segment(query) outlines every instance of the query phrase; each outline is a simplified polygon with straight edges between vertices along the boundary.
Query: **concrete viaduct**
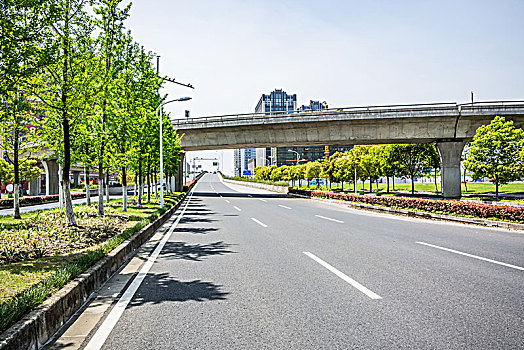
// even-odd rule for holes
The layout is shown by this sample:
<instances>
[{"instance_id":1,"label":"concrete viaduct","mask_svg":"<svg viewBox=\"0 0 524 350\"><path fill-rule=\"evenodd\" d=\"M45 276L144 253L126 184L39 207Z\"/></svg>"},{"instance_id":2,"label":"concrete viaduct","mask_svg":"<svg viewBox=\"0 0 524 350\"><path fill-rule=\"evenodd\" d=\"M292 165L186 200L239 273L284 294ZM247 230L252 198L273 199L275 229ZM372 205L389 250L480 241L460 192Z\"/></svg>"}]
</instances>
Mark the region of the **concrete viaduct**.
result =
<instances>
[{"instance_id":1,"label":"concrete viaduct","mask_svg":"<svg viewBox=\"0 0 524 350\"><path fill-rule=\"evenodd\" d=\"M173 126L182 137L182 148L187 151L241 148L329 145L408 143L435 143L441 156L442 188L443 196L447 198L457 198L461 196L460 175L460 157L465 143L473 138L478 127L489 123L497 114L513 121L516 127L524 128L524 101L498 101L465 104L449 103L341 108L324 111L276 115L254 114L231 115L173 120Z\"/></svg>"}]
</instances>

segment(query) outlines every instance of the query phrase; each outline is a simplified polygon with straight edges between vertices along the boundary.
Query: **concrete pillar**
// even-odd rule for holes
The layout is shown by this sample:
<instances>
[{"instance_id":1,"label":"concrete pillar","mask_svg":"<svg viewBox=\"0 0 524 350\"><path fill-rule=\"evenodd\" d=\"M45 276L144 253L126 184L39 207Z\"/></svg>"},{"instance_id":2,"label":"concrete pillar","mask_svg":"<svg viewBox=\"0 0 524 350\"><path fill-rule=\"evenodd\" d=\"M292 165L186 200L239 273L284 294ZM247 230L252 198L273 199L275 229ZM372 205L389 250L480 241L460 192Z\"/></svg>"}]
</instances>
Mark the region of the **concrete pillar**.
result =
<instances>
[{"instance_id":1,"label":"concrete pillar","mask_svg":"<svg viewBox=\"0 0 524 350\"><path fill-rule=\"evenodd\" d=\"M436 143L437 148L440 155L441 167L441 176L442 196L445 198L461 198L461 175L460 164L462 152L466 142L462 141L441 141Z\"/></svg>"},{"instance_id":2,"label":"concrete pillar","mask_svg":"<svg viewBox=\"0 0 524 350\"><path fill-rule=\"evenodd\" d=\"M40 190L41 178L40 175L38 178L28 184L28 195L33 196L39 195L40 194Z\"/></svg>"},{"instance_id":3,"label":"concrete pillar","mask_svg":"<svg viewBox=\"0 0 524 350\"><path fill-rule=\"evenodd\" d=\"M46 195L58 194L59 190L58 167L56 160L45 160L47 161L42 161L45 171L46 180L45 184L46 188Z\"/></svg>"},{"instance_id":4,"label":"concrete pillar","mask_svg":"<svg viewBox=\"0 0 524 350\"><path fill-rule=\"evenodd\" d=\"M181 152L180 155L180 159L178 169L178 171L175 177L175 189L178 193L183 191L183 171L185 160L184 161L185 156L185 152Z\"/></svg>"},{"instance_id":5,"label":"concrete pillar","mask_svg":"<svg viewBox=\"0 0 524 350\"><path fill-rule=\"evenodd\" d=\"M81 172L79 171L74 171L72 172L73 176L73 182L72 187L76 188L80 187L80 176Z\"/></svg>"}]
</instances>

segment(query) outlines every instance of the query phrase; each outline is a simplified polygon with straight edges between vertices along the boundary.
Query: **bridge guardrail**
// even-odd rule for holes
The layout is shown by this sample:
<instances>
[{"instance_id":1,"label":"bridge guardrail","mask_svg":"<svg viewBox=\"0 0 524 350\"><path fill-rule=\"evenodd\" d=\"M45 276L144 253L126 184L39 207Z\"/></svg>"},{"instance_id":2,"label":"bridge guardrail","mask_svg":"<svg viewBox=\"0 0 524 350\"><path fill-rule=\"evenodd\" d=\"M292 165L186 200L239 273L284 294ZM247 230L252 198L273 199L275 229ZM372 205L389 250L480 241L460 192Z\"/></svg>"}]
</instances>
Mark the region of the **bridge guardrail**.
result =
<instances>
[{"instance_id":1,"label":"bridge guardrail","mask_svg":"<svg viewBox=\"0 0 524 350\"><path fill-rule=\"evenodd\" d=\"M524 109L524 101L515 100L513 101L482 101L470 103L459 104L455 102L435 103L413 104L384 105L370 106L361 106L334 108L327 109L320 111L298 112L289 113L282 111L274 112L270 115L263 113L257 113L235 114L174 120L172 122L175 128L180 126L213 122L252 120L280 117L309 116L319 116L336 113L360 113L367 112L371 113L412 112L423 110L434 111L457 111L475 107L490 108L517 106L521 105Z\"/></svg>"}]
</instances>

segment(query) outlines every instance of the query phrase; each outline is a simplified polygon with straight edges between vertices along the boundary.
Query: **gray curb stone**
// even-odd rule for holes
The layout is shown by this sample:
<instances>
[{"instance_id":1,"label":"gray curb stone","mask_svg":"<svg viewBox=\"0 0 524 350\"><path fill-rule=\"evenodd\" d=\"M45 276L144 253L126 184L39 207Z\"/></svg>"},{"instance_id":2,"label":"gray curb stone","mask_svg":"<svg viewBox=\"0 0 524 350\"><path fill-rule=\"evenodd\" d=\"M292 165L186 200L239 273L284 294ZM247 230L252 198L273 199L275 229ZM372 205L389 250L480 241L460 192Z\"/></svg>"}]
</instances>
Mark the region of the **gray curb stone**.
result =
<instances>
[{"instance_id":1,"label":"gray curb stone","mask_svg":"<svg viewBox=\"0 0 524 350\"><path fill-rule=\"evenodd\" d=\"M9 328L0 335L0 350L31 349L40 349L54 333L77 311L93 292L105 282L133 255L135 251L153 235L155 231L171 217L188 195L188 190L173 207L119 245L97 263L68 283L39 306Z\"/></svg>"}]
</instances>

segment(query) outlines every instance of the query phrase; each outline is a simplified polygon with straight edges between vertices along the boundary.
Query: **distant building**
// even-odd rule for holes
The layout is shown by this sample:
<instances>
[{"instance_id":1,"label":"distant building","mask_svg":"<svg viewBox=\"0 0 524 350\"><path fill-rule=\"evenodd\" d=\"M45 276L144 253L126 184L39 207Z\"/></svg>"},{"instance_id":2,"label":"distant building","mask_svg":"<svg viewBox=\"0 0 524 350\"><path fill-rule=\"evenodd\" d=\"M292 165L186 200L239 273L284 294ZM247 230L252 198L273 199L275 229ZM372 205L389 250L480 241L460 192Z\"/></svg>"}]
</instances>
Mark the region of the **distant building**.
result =
<instances>
[{"instance_id":1,"label":"distant building","mask_svg":"<svg viewBox=\"0 0 524 350\"><path fill-rule=\"evenodd\" d=\"M300 106L297 110L298 113L307 112L320 111L328 109L328 106L326 101L321 102L317 101L310 100L310 104L306 106L307 105L304 105Z\"/></svg>"},{"instance_id":2,"label":"distant building","mask_svg":"<svg viewBox=\"0 0 524 350\"><path fill-rule=\"evenodd\" d=\"M242 171L245 170L249 170L248 166L249 160L255 160L256 158L256 149L254 148L247 148L249 149L244 149L242 153L242 164L243 166Z\"/></svg>"},{"instance_id":3,"label":"distant building","mask_svg":"<svg viewBox=\"0 0 524 350\"><path fill-rule=\"evenodd\" d=\"M234 152L234 175L237 176L241 176L242 174L242 150L240 149L235 149Z\"/></svg>"}]
</instances>

